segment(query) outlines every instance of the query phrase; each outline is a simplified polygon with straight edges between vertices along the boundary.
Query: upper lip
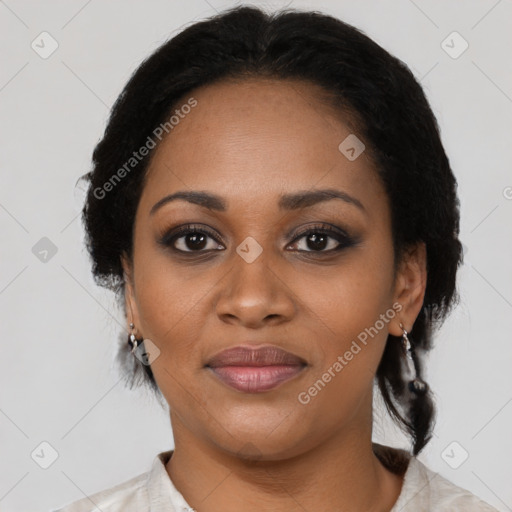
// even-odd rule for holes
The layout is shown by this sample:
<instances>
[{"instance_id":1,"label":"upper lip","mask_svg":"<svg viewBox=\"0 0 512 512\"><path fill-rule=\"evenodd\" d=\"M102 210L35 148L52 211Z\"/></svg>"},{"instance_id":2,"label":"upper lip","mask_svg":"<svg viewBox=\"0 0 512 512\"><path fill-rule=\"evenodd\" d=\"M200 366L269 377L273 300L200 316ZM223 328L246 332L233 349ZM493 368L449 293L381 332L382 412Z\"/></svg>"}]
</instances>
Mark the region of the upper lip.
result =
<instances>
[{"instance_id":1,"label":"upper lip","mask_svg":"<svg viewBox=\"0 0 512 512\"><path fill-rule=\"evenodd\" d=\"M290 365L306 365L306 362L301 358L274 345L268 345L256 348L252 347L239 345L222 351L214 355L205 366L212 368L226 366L250 366L254 367L265 366Z\"/></svg>"}]
</instances>

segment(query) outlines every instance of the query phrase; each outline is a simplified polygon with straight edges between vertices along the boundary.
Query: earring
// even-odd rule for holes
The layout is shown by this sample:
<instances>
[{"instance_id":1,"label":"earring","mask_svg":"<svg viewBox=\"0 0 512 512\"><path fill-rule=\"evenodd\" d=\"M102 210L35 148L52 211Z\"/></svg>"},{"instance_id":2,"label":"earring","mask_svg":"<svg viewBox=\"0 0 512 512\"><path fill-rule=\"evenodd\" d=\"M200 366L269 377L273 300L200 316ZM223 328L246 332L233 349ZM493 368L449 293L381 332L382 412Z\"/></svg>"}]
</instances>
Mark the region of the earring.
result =
<instances>
[{"instance_id":1,"label":"earring","mask_svg":"<svg viewBox=\"0 0 512 512\"><path fill-rule=\"evenodd\" d=\"M131 348L132 355L135 351L138 345L141 340L137 340L134 334L134 324L130 322L130 328L131 332L129 336L128 343L128 344Z\"/></svg>"},{"instance_id":2,"label":"earring","mask_svg":"<svg viewBox=\"0 0 512 512\"><path fill-rule=\"evenodd\" d=\"M402 323L400 323L400 328L403 330L402 341L403 348L406 356L406 360L408 368L409 375L413 375L413 379L409 381L408 386L409 390L414 393L420 395L424 394L427 390L427 384L421 379L417 376L418 373L416 365L416 361L413 355L413 348L408 337L408 333L404 327Z\"/></svg>"}]
</instances>

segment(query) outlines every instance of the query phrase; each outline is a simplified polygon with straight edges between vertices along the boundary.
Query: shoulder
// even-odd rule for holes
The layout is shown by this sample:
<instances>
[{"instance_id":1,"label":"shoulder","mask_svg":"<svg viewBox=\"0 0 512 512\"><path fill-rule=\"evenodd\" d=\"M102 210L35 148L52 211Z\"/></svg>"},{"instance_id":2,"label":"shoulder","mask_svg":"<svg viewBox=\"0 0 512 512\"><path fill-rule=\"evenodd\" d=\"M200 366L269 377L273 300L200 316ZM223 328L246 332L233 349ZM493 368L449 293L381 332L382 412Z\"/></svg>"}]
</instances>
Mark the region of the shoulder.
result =
<instances>
[{"instance_id":1,"label":"shoulder","mask_svg":"<svg viewBox=\"0 0 512 512\"><path fill-rule=\"evenodd\" d=\"M427 511L446 512L497 512L497 510L466 489L458 486L430 469L415 457L411 457L404 478L401 494L391 512Z\"/></svg>"},{"instance_id":2,"label":"shoulder","mask_svg":"<svg viewBox=\"0 0 512 512\"><path fill-rule=\"evenodd\" d=\"M157 512L170 512L192 510L183 497L174 485L166 471L166 464L172 455L173 449L158 453L154 459L150 470L122 483L110 488L81 499L52 512L144 512L148 511Z\"/></svg>"},{"instance_id":3,"label":"shoulder","mask_svg":"<svg viewBox=\"0 0 512 512\"><path fill-rule=\"evenodd\" d=\"M51 512L94 512L98 511L107 512L138 512L142 510L144 505L148 509L148 500L146 483L150 472L146 472L108 489L103 490L69 504Z\"/></svg>"},{"instance_id":4,"label":"shoulder","mask_svg":"<svg viewBox=\"0 0 512 512\"><path fill-rule=\"evenodd\" d=\"M139 475L113 487L96 493L64 506L52 512L95 512L100 510L103 512L140 512L145 505L149 511L149 503L146 488L146 484L149 473L143 473Z\"/></svg>"}]
</instances>

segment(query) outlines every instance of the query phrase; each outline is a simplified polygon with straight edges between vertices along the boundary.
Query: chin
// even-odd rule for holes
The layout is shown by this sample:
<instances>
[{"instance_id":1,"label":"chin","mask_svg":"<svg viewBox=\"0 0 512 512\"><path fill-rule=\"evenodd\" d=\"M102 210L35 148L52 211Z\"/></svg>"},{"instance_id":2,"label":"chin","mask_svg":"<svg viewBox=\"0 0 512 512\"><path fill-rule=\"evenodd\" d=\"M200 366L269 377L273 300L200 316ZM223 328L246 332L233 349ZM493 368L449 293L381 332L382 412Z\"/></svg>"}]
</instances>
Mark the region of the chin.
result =
<instances>
[{"instance_id":1,"label":"chin","mask_svg":"<svg viewBox=\"0 0 512 512\"><path fill-rule=\"evenodd\" d=\"M311 448L308 443L302 443L299 439L292 438L289 432L278 433L267 435L272 429L264 429L260 432L249 435L250 434L240 432L232 428L229 432L233 435L216 442L217 446L231 456L242 460L255 462L260 461L279 461L289 459L297 456Z\"/></svg>"}]
</instances>

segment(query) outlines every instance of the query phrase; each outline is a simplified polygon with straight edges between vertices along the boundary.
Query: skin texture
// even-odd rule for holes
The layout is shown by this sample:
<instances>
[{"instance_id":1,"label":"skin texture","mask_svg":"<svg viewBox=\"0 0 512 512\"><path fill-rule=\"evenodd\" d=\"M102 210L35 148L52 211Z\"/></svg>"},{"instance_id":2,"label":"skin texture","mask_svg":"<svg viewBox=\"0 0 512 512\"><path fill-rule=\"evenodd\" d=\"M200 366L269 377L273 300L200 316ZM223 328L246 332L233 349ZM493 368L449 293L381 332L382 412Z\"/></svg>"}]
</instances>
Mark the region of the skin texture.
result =
<instances>
[{"instance_id":1,"label":"skin texture","mask_svg":"<svg viewBox=\"0 0 512 512\"><path fill-rule=\"evenodd\" d=\"M394 280L390 211L386 193L366 152L351 162L337 148L353 130L348 120L321 101L321 89L307 82L254 79L237 82L224 82L196 89L192 95L199 103L162 142L153 155L136 215L133 260L122 258L126 276L126 302L128 321L133 320L139 336L150 339L162 351L151 366L158 384L170 407L175 449L166 469L178 489L197 511L340 511L389 511L399 496L403 478L388 471L372 453L372 383L389 334L401 336L400 321L409 332L422 306L426 280L425 244L414 247L403 261ZM223 349L241 344L274 344L303 358L309 364L300 374L271 391L249 395L226 386L205 367L208 359ZM403 307L307 405L296 398L318 380L365 328L372 326L396 302ZM207 238L201 255L191 252L182 256L157 241L171 229L188 223L212 229L218 240ZM277 209L280 194L326 188L341 190L360 200L365 211L337 198L289 212ZM167 194L189 190L205 191L219 195L228 203L227 211L219 212L180 200L167 203L150 216L150 208ZM320 248L298 234L325 222L347 231L356 244L327 253L341 243L332 237ZM262 253L249 264L235 250L249 235L262 247ZM181 250L195 250L184 236L174 243Z\"/></svg>"}]
</instances>

